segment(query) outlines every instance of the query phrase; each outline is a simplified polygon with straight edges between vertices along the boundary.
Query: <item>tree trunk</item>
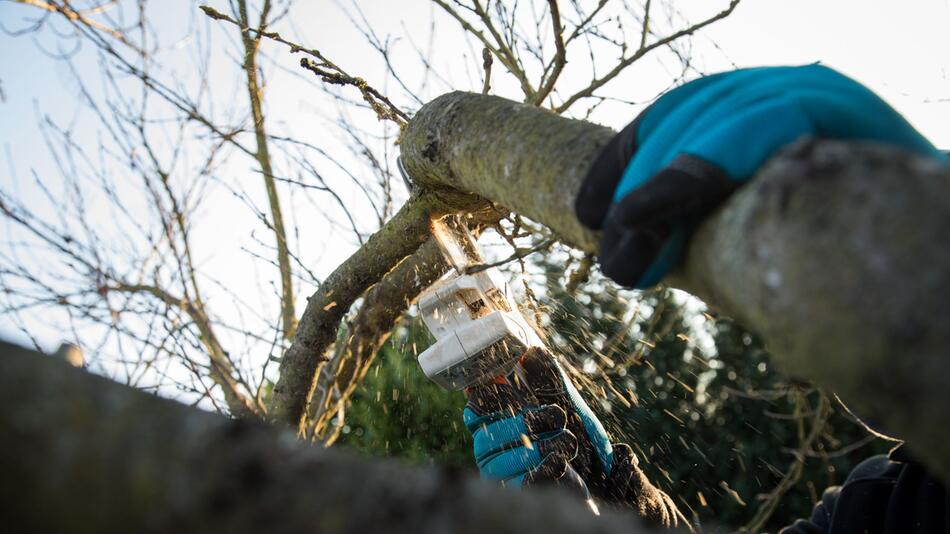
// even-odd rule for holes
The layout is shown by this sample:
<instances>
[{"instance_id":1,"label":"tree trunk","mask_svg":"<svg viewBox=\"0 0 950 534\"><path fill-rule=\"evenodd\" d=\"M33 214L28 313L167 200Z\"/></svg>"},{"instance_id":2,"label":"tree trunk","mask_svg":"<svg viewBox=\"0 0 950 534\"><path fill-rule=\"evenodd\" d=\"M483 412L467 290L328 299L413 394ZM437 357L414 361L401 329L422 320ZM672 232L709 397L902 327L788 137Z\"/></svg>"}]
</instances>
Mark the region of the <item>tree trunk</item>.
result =
<instances>
[{"instance_id":1,"label":"tree trunk","mask_svg":"<svg viewBox=\"0 0 950 534\"><path fill-rule=\"evenodd\" d=\"M6 526L25 532L249 532L298 533L442 532L483 533L570 532L628 533L641 531L634 516L607 513L597 519L580 500L557 491L514 492L477 480L468 473L434 468L417 468L309 446L297 440L289 431L280 431L261 422L230 419L153 396L70 367L67 363L0 341L0 435L4 436L0 456L0 501Z\"/></svg>"},{"instance_id":2,"label":"tree trunk","mask_svg":"<svg viewBox=\"0 0 950 534\"><path fill-rule=\"evenodd\" d=\"M762 335L776 362L785 370L838 393L859 412L909 442L914 451L946 479L950 479L950 381L950 297L950 252L945 235L950 216L950 168L888 146L827 141L801 142L774 158L756 177L704 223L692 239L687 260L673 282ZM598 236L580 226L573 214L573 199L588 167L613 132L591 123L563 118L541 109L490 96L457 92L439 97L419 110L403 135L401 152L411 176L422 185L474 193L553 228L566 243L593 253Z\"/></svg>"}]
</instances>

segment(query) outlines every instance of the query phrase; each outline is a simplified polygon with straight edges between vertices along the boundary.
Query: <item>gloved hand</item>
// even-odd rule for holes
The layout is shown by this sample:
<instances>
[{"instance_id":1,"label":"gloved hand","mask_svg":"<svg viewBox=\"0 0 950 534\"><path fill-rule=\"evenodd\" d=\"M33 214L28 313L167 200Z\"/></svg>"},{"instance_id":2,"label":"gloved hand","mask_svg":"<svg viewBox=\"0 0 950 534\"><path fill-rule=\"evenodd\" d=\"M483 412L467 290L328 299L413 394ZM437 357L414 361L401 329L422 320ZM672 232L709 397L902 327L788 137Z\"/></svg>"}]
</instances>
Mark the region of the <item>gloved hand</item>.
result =
<instances>
[{"instance_id":1,"label":"gloved hand","mask_svg":"<svg viewBox=\"0 0 950 534\"><path fill-rule=\"evenodd\" d=\"M602 424L581 396L552 353L542 348L533 348L528 350L522 358L520 364L524 371L524 378L538 404L559 407L566 415L565 428L577 438L577 453L571 460L571 464L578 473L588 484L597 483L605 479L612 470L613 448Z\"/></svg>"},{"instance_id":2,"label":"gloved hand","mask_svg":"<svg viewBox=\"0 0 950 534\"><path fill-rule=\"evenodd\" d=\"M651 484L639 467L638 459L629 446L623 443L612 444L602 424L584 400L553 354L543 349L529 349L521 360L526 380L539 404L563 407L567 417L566 429L577 437L577 453L570 463L585 482L592 496L606 504L633 509L647 522L666 527L684 526L690 528L689 523L666 494Z\"/></svg>"},{"instance_id":3,"label":"gloved hand","mask_svg":"<svg viewBox=\"0 0 950 534\"><path fill-rule=\"evenodd\" d=\"M506 485L519 488L545 482L564 482L577 486L581 484L579 479L569 480L565 478L568 462L576 455L577 441L573 433L566 429L567 417L564 409L555 405L539 405L525 383L513 374L507 377L500 377L492 384L476 386L467 390L468 400L463 413L464 423L473 436L475 460L483 479L499 481Z\"/></svg>"},{"instance_id":4,"label":"gloved hand","mask_svg":"<svg viewBox=\"0 0 950 534\"><path fill-rule=\"evenodd\" d=\"M797 67L768 67L737 70L700 78L668 92L650 106L608 143L591 167L574 201L579 222L595 230L603 230L598 257L604 273L623 285L646 289L660 281L680 261L690 234L697 224L784 146L804 136L886 142L948 162L947 155L939 151L882 100L862 85L827 67L815 64Z\"/></svg>"}]
</instances>

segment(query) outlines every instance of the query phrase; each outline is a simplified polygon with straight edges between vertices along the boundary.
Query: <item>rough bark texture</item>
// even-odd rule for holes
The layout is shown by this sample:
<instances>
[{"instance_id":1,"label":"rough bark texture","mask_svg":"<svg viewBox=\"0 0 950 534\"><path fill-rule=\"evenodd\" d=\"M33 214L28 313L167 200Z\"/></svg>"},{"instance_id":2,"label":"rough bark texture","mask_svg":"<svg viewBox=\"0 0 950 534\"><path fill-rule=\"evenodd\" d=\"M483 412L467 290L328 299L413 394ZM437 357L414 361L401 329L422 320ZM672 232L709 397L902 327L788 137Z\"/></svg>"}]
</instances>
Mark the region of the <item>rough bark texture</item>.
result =
<instances>
[{"instance_id":1,"label":"rough bark texture","mask_svg":"<svg viewBox=\"0 0 950 534\"><path fill-rule=\"evenodd\" d=\"M302 424L305 406L313 387L317 367L328 360L326 351L336 335L341 320L354 301L369 287L377 283L401 260L415 251L429 236L429 217L446 212L446 204L434 195L428 194L411 198L395 216L331 274L310 298L297 328L293 342L280 361L280 375L274 389L270 415L273 420L304 431Z\"/></svg>"},{"instance_id":2,"label":"rough bark texture","mask_svg":"<svg viewBox=\"0 0 950 534\"><path fill-rule=\"evenodd\" d=\"M542 109L497 97L460 92L454 92L440 97L425 105L413 118L403 135L401 153L409 173L422 185L454 188L475 194L505 206L515 212L541 222L555 230L565 241L588 251L596 250L596 236L580 225L574 215L573 199L583 176L598 151L615 134L610 129L587 122L564 118Z\"/></svg>"},{"instance_id":3,"label":"rough bark texture","mask_svg":"<svg viewBox=\"0 0 950 534\"><path fill-rule=\"evenodd\" d=\"M6 526L25 532L224 532L238 534L245 532L299 533L442 532L478 533L573 532L629 533L641 531L634 517L609 514L596 519L579 500L552 490L518 494L477 480L464 472L417 468L306 446L289 433L261 423L230 419L153 396L81 371L52 358L0 341L0 434L4 440L0 452L0 503Z\"/></svg>"},{"instance_id":4,"label":"rough bark texture","mask_svg":"<svg viewBox=\"0 0 950 534\"><path fill-rule=\"evenodd\" d=\"M945 231L950 218L950 169L919 157L881 145L824 141L816 143L803 142L778 156L701 227L693 239L685 267L674 282L762 335L777 362L792 374L814 381L838 394L893 433L908 440L916 453L931 464L945 479L950 479L950 380L950 298L950 247L946 247ZM401 149L406 166L417 180L475 193L550 226L568 243L590 252L596 250L596 236L580 227L570 205L588 166L613 133L607 128L566 118L497 97L456 92L435 99L418 111L404 134Z\"/></svg>"},{"instance_id":5,"label":"rough bark texture","mask_svg":"<svg viewBox=\"0 0 950 534\"><path fill-rule=\"evenodd\" d=\"M338 345L331 360L319 368L317 382L307 410L306 433L308 438L330 444L335 438L339 427L331 427L329 423L339 410L340 404L345 403L372 364L378 351L389 338L396 322L415 300L421 292L431 285L449 269L434 239L430 238L415 253L398 264L382 281L367 292L360 314L351 324L346 340Z\"/></svg>"},{"instance_id":6,"label":"rough bark texture","mask_svg":"<svg viewBox=\"0 0 950 534\"><path fill-rule=\"evenodd\" d=\"M738 195L694 237L684 275L694 293L726 311L763 336L770 351L790 374L809 379L836 392L861 416L873 421L888 433L907 440L911 448L950 481L950 359L950 248L945 237L950 219L950 167L888 147L825 141L800 143L766 166L753 184Z\"/></svg>"},{"instance_id":7,"label":"rough bark texture","mask_svg":"<svg viewBox=\"0 0 950 534\"><path fill-rule=\"evenodd\" d=\"M349 398L372 364L378 351L389 338L398 320L425 290L450 269L434 238L428 240L411 255L396 265L382 280L365 293L358 313L349 321L346 339L337 341L332 359L318 367L315 387L307 405L304 435L308 438L331 445L338 436L341 426L330 426L331 419L347 404ZM470 214L463 220L476 238L485 227L495 224L507 213L489 207ZM469 251L473 261L483 261L478 251Z\"/></svg>"}]
</instances>

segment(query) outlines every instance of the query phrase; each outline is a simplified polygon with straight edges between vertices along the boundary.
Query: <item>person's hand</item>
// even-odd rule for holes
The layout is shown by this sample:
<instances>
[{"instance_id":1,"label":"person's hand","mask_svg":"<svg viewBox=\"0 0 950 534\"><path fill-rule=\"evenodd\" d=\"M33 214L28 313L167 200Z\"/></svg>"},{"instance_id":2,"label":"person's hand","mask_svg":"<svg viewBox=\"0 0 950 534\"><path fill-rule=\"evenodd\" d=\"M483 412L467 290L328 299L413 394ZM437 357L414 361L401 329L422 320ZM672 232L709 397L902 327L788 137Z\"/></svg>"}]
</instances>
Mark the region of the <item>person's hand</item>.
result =
<instances>
[{"instance_id":1,"label":"person's hand","mask_svg":"<svg viewBox=\"0 0 950 534\"><path fill-rule=\"evenodd\" d=\"M581 477L589 484L605 479L610 472L612 465L613 449L608 435L602 424L585 401L551 352L540 348L530 348L522 358L520 364L524 371L524 379L538 404L559 407L565 415L565 427L576 439L577 454L571 459L571 464Z\"/></svg>"},{"instance_id":2,"label":"person's hand","mask_svg":"<svg viewBox=\"0 0 950 534\"><path fill-rule=\"evenodd\" d=\"M538 403L545 405L561 407L566 415L566 429L576 437L577 453L570 463L584 481L591 495L601 503L631 509L649 523L665 527L690 526L668 495L651 484L639 466L639 461L629 446L623 443L613 444L602 424L581 396L571 380L551 352L535 348L526 352L521 361L525 379Z\"/></svg>"},{"instance_id":3,"label":"person's hand","mask_svg":"<svg viewBox=\"0 0 950 534\"><path fill-rule=\"evenodd\" d=\"M686 518L678 509L669 495L654 486L639 467L639 460L628 444L616 443L613 447L613 463L611 471L607 478L601 482L590 487L591 493L607 504L622 508L631 508L642 518L650 524L666 527L685 527L692 532L692 527Z\"/></svg>"},{"instance_id":4,"label":"person's hand","mask_svg":"<svg viewBox=\"0 0 950 534\"><path fill-rule=\"evenodd\" d=\"M464 423L473 436L475 461L483 478L500 482L505 485L519 488L542 483L563 483L577 486L581 481L568 476L568 462L576 456L577 438L566 428L567 418L564 408L554 405L539 405L525 384L514 374L505 377L500 377L490 384L476 386L467 390L468 400L463 413Z\"/></svg>"},{"instance_id":5,"label":"person's hand","mask_svg":"<svg viewBox=\"0 0 950 534\"><path fill-rule=\"evenodd\" d=\"M935 148L887 104L864 86L829 68L816 64L797 67L769 67L738 70L700 78L666 93L609 142L592 165L575 199L576 215L582 224L603 232L598 256L604 273L622 285L643 288L656 284L681 260L692 229L783 147L804 136L884 142L945 161L949 158Z\"/></svg>"}]
</instances>

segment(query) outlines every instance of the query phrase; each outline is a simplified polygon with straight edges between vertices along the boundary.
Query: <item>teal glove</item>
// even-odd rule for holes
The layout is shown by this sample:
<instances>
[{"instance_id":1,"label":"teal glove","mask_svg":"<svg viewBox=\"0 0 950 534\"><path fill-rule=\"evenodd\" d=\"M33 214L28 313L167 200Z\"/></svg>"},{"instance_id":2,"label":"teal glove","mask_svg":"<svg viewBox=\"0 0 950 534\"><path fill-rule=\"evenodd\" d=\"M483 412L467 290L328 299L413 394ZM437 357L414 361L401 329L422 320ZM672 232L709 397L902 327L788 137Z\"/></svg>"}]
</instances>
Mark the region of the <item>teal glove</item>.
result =
<instances>
[{"instance_id":1,"label":"teal glove","mask_svg":"<svg viewBox=\"0 0 950 534\"><path fill-rule=\"evenodd\" d=\"M692 531L689 524L668 495L651 484L639 466L639 460L627 444L612 444L602 424L581 396L571 380L552 353L542 349L531 349L523 357L521 363L525 378L539 404L561 406L566 414L566 429L577 437L577 453L570 464L583 480L592 496L602 503L633 510L649 524L667 527L681 526Z\"/></svg>"},{"instance_id":2,"label":"teal glove","mask_svg":"<svg viewBox=\"0 0 950 534\"><path fill-rule=\"evenodd\" d=\"M513 375L496 379L495 383L473 387L468 390L468 401L463 413L464 423L473 436L475 460L483 479L499 481L508 486L519 488L543 482L570 482L575 485L581 482L564 476L568 473L568 463L576 455L577 439L566 427L568 417L562 408L552 405L539 405L523 382Z\"/></svg>"},{"instance_id":3,"label":"teal glove","mask_svg":"<svg viewBox=\"0 0 950 534\"><path fill-rule=\"evenodd\" d=\"M783 147L803 137L865 140L891 144L944 161L949 159L915 130L903 117L867 88L830 68L816 64L797 67L768 67L737 70L700 78L666 93L609 142L592 166L574 202L580 223L603 232L598 256L604 273L623 285L645 289L659 282L682 258L690 233L698 223Z\"/></svg>"},{"instance_id":4,"label":"teal glove","mask_svg":"<svg viewBox=\"0 0 950 534\"><path fill-rule=\"evenodd\" d=\"M530 349L523 358L521 364L525 372L525 378L539 404L559 406L564 410L567 416L566 428L578 438L577 456L570 463L588 485L608 477L612 467L613 448L602 424L582 397L553 354L543 349Z\"/></svg>"}]
</instances>

